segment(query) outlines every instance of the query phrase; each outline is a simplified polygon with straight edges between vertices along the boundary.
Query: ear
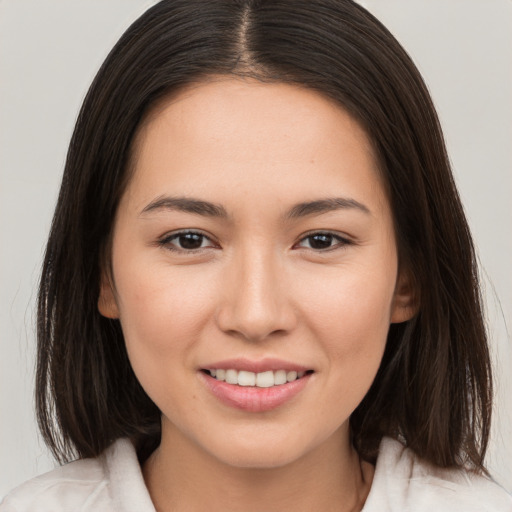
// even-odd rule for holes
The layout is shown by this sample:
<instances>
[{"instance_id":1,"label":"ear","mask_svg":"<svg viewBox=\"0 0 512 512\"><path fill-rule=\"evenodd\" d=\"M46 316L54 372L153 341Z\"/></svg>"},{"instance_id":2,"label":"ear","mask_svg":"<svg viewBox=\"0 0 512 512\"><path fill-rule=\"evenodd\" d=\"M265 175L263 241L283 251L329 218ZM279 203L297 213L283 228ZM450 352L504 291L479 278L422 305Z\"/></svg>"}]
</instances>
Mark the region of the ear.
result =
<instances>
[{"instance_id":1,"label":"ear","mask_svg":"<svg viewBox=\"0 0 512 512\"><path fill-rule=\"evenodd\" d=\"M417 314L419 309L419 302L414 281L409 272L401 271L399 274L394 294L390 322L393 323L401 323L409 320Z\"/></svg>"},{"instance_id":2,"label":"ear","mask_svg":"<svg viewBox=\"0 0 512 512\"><path fill-rule=\"evenodd\" d=\"M112 319L119 319L119 312L118 307L113 288L113 284L110 278L103 272L101 277L100 290L98 301L98 309L102 316Z\"/></svg>"}]
</instances>

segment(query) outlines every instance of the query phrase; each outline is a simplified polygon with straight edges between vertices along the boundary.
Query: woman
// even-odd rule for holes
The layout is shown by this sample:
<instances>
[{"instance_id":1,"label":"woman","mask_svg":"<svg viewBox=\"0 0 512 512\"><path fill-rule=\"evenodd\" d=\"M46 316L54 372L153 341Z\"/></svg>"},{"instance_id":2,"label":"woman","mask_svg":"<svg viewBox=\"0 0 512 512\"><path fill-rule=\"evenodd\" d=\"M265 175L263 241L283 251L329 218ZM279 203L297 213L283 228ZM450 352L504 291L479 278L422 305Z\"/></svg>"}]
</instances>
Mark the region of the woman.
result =
<instances>
[{"instance_id":1,"label":"woman","mask_svg":"<svg viewBox=\"0 0 512 512\"><path fill-rule=\"evenodd\" d=\"M424 83L409 58L385 28L362 8L348 1L182 1L160 1L126 32L104 63L86 98L72 140L45 261L39 297L37 402L41 431L59 461L81 459L16 489L4 502L0 510L343 510L511 510L511 498L487 477L484 464L491 410L491 377L472 242L451 175L438 122Z\"/></svg>"}]
</instances>

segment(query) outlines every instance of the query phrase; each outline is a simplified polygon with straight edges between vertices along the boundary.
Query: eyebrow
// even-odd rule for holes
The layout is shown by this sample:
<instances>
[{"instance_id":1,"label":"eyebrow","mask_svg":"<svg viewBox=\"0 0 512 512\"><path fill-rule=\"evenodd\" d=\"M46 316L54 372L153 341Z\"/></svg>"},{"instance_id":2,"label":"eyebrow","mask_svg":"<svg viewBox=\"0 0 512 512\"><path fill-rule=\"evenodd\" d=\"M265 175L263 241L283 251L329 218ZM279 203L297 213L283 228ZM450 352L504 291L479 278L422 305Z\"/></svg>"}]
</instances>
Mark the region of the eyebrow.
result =
<instances>
[{"instance_id":1,"label":"eyebrow","mask_svg":"<svg viewBox=\"0 0 512 512\"><path fill-rule=\"evenodd\" d=\"M159 210L169 210L180 211L208 217L228 218L227 212L223 206L209 202L192 198L180 197L172 197L166 196L164 197L159 197L147 205L141 212L141 214Z\"/></svg>"},{"instance_id":2,"label":"eyebrow","mask_svg":"<svg viewBox=\"0 0 512 512\"><path fill-rule=\"evenodd\" d=\"M157 198L146 206L141 212L141 215L147 213L160 210L164 210L179 211L207 217L224 218L228 218L228 214L225 208L221 205L194 198L165 196ZM298 203L285 213L284 217L290 219L294 219L321 214L342 209L355 209L361 211L366 214L371 214L370 210L363 204L351 198L326 198L307 202Z\"/></svg>"},{"instance_id":3,"label":"eyebrow","mask_svg":"<svg viewBox=\"0 0 512 512\"><path fill-rule=\"evenodd\" d=\"M351 198L328 198L300 203L291 208L286 215L287 218L292 219L300 218L312 215L321 214L342 209L355 209L363 212L366 214L371 214L370 209L363 204Z\"/></svg>"}]
</instances>

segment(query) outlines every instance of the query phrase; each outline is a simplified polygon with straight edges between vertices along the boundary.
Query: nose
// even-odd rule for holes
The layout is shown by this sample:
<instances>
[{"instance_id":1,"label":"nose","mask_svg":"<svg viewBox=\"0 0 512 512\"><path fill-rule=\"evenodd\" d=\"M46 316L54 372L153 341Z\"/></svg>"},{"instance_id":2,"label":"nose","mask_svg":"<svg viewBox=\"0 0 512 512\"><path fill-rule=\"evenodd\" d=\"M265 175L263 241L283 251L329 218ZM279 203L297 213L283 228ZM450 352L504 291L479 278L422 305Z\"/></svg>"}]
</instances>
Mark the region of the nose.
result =
<instances>
[{"instance_id":1,"label":"nose","mask_svg":"<svg viewBox=\"0 0 512 512\"><path fill-rule=\"evenodd\" d=\"M235 262L231 262L229 269L226 273L221 300L217 311L216 320L220 329L226 333L240 337L250 341L260 341L274 335L283 335L292 331L297 323L297 316L292 303L290 292L282 267L271 254L253 253L249 255L238 255Z\"/></svg>"}]
</instances>

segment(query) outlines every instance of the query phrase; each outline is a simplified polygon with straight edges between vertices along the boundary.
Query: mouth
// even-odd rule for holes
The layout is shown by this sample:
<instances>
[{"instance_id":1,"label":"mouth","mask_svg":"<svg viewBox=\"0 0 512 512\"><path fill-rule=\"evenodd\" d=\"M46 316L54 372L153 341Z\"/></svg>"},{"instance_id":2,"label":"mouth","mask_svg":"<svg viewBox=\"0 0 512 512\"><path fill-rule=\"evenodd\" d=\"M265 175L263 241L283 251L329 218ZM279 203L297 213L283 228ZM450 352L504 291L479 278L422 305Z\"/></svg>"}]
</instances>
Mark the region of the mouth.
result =
<instances>
[{"instance_id":1,"label":"mouth","mask_svg":"<svg viewBox=\"0 0 512 512\"><path fill-rule=\"evenodd\" d=\"M244 360L233 360L215 364L210 367L201 369L198 373L207 389L222 403L230 407L244 412L259 413L270 411L290 402L306 387L311 380L314 370L276 360L261 361L257 363Z\"/></svg>"},{"instance_id":2,"label":"mouth","mask_svg":"<svg viewBox=\"0 0 512 512\"><path fill-rule=\"evenodd\" d=\"M284 385L293 382L313 373L313 370L300 371L283 369L275 370L268 370L256 373L251 371L243 370L216 368L200 370L205 374L221 382L242 387L270 388Z\"/></svg>"}]
</instances>

